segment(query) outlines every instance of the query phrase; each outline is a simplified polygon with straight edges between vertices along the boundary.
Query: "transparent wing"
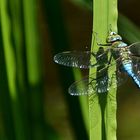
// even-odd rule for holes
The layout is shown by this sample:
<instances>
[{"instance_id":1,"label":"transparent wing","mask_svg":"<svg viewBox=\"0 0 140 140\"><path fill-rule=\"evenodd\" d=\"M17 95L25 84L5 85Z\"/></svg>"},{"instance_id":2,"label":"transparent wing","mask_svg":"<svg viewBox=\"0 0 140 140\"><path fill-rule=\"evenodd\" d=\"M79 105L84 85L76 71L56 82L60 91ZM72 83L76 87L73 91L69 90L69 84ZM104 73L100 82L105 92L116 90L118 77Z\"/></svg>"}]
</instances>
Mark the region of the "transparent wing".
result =
<instances>
[{"instance_id":1,"label":"transparent wing","mask_svg":"<svg viewBox=\"0 0 140 140\"><path fill-rule=\"evenodd\" d=\"M74 52L69 51L68 52L64 52L56 54L54 57L54 61L59 64L66 66L73 67L84 68L86 69L90 67L91 65L90 59L91 57L91 52L89 51L82 52L72 51ZM95 58L94 54L93 55Z\"/></svg>"},{"instance_id":2,"label":"transparent wing","mask_svg":"<svg viewBox=\"0 0 140 140\"><path fill-rule=\"evenodd\" d=\"M135 75L136 75L139 80L140 78L140 57L132 56L132 61L133 71Z\"/></svg>"},{"instance_id":3,"label":"transparent wing","mask_svg":"<svg viewBox=\"0 0 140 140\"><path fill-rule=\"evenodd\" d=\"M132 54L131 58L132 60L133 71L135 75L136 75L139 80L140 78L140 42L136 42L136 43L131 44L133 45L128 46Z\"/></svg>"},{"instance_id":4,"label":"transparent wing","mask_svg":"<svg viewBox=\"0 0 140 140\"><path fill-rule=\"evenodd\" d=\"M127 80L127 76L126 76L127 74L123 72L119 72L112 74L112 75L109 79L109 76L107 74L107 69L102 69L104 70L98 73L94 73L90 75L79 81L74 82L69 88L68 90L69 94L77 96L80 95L88 95L96 93L106 93L110 88L112 85L115 89L116 86L120 86L122 84Z\"/></svg>"},{"instance_id":5,"label":"transparent wing","mask_svg":"<svg viewBox=\"0 0 140 140\"><path fill-rule=\"evenodd\" d=\"M71 51L59 53L54 56L54 61L57 63L65 66L74 67L80 68L87 69L91 67L102 65L106 63L105 61L107 61L107 51L104 51L106 52L100 50L99 48L100 51L96 52L98 53L92 53L89 51L77 52L79 51Z\"/></svg>"},{"instance_id":6,"label":"transparent wing","mask_svg":"<svg viewBox=\"0 0 140 140\"><path fill-rule=\"evenodd\" d=\"M132 54L133 55L139 57L140 57L140 42L135 42L137 43L134 43L127 47L129 48L129 49Z\"/></svg>"}]
</instances>

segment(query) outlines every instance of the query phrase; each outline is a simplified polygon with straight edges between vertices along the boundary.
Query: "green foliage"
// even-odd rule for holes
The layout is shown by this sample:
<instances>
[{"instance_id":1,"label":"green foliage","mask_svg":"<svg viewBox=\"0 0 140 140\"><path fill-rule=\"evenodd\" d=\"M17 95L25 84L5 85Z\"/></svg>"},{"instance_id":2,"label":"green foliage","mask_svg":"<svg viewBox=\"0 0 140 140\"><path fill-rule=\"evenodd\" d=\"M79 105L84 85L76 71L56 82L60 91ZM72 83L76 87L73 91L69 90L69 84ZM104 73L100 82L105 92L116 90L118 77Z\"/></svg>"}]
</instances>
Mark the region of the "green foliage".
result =
<instances>
[{"instance_id":1,"label":"green foliage","mask_svg":"<svg viewBox=\"0 0 140 140\"><path fill-rule=\"evenodd\" d=\"M102 94L95 97L94 95L95 93L89 97L89 110L90 128L90 140L95 140L93 139L100 140L116 140L116 89L113 87L111 87L107 94ZM94 1L93 8L93 27L92 42L91 51L95 52L98 50L97 39L100 39L102 45L106 43L106 38L108 35L108 33L110 30L117 31L117 0L97 0L99 1ZM108 70L108 73L110 77L115 71L115 65L114 67ZM95 73L95 69L90 68L90 74ZM95 33L97 33L97 37L96 35Z\"/></svg>"},{"instance_id":2,"label":"green foliage","mask_svg":"<svg viewBox=\"0 0 140 140\"><path fill-rule=\"evenodd\" d=\"M39 4L37 0L21 0L23 1L15 0L1 0L0 3L1 16L0 25L0 93L0 134L0 140L56 140L61 138L47 122L46 124L46 119L44 115L44 85L42 67L42 58L40 40L38 16L39 12L38 6ZM87 133L90 131L89 135L91 140L116 140L116 89L111 89L108 94L101 97L96 96L95 98L91 96L89 98L89 111L87 104L88 104L87 97L73 97L67 94L67 90L70 84L76 79L80 79L81 75L79 71L70 69L70 68L59 67L60 82L63 88L62 90L68 107L70 121L76 140L84 140L88 139ZM70 45L63 16L61 4L59 0L44 0L43 3L47 18L46 22L50 32L50 37L52 40L54 54L69 49ZM113 31L117 31L117 5L116 0L99 0L94 2L94 21L93 30L98 33L98 37L104 44L108 33L109 27L111 26ZM124 16L119 15L119 33L127 40L131 43L140 40L140 29ZM73 0L79 5L81 5L85 8L92 10L92 0ZM91 51L97 51L98 47L93 34ZM109 76L115 71L115 67L109 70ZM90 73L95 72L91 68ZM90 120L90 126L88 125Z\"/></svg>"},{"instance_id":3,"label":"green foliage","mask_svg":"<svg viewBox=\"0 0 140 140\"><path fill-rule=\"evenodd\" d=\"M46 123L44 115L44 94L43 90L42 67L41 50L39 42L40 38L39 39L37 12L37 0L27 1L28 0L23 1L13 0L14 1L1 0L1 6L0 4L1 14L1 45L0 58L1 56L0 65L1 66L0 73L0 80L2 84L0 86L1 100L0 104L1 112L1 116L0 121L3 123L0 133L3 140L32 140L58 139L55 133Z\"/></svg>"}]
</instances>

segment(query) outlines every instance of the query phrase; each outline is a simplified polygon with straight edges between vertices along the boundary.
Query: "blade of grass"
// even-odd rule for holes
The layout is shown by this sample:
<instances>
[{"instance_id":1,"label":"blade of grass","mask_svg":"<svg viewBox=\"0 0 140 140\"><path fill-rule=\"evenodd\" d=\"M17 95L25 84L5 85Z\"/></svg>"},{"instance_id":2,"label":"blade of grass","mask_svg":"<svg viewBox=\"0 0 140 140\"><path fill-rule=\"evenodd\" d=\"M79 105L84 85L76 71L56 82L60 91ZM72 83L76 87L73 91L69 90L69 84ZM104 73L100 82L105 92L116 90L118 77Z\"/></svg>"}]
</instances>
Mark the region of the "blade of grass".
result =
<instances>
[{"instance_id":1,"label":"blade of grass","mask_svg":"<svg viewBox=\"0 0 140 140\"><path fill-rule=\"evenodd\" d=\"M43 106L42 87L42 79L38 82L37 80L35 81L37 84L32 85L28 84L27 78L26 67L25 51L24 40L24 35L23 9L23 3L17 0L9 1L2 0L0 5L2 21L0 25L0 40L3 39L0 49L0 66L2 66L0 70L0 81L2 82L0 85L0 91L1 95L0 102L0 106L2 113L3 129L5 136L5 140L15 140L40 139L54 139L56 140L56 136L53 130L48 126L46 127L44 116L43 111L44 113ZM40 62L36 61L37 65L33 65L33 67L36 66L37 68L40 67ZM37 56L39 55L34 55L36 59L41 58ZM35 50L40 56L40 51ZM41 72L36 75L41 77ZM35 23L34 20L31 25ZM30 8L32 5L30 2ZM39 34L37 32L35 36ZM36 41L38 40L33 37ZM5 59L3 58L5 54ZM33 14L31 16L32 18ZM35 29L36 27L32 29ZM31 80L31 78L28 79ZM32 134L31 132L32 129Z\"/></svg>"},{"instance_id":2,"label":"blade of grass","mask_svg":"<svg viewBox=\"0 0 140 140\"><path fill-rule=\"evenodd\" d=\"M110 91L107 94L100 96L93 97L93 95L89 96L89 109L90 127L90 140L115 140L116 138L116 89L112 87L111 87ZM109 29L110 27L113 31L117 31L117 0L99 0L97 1L95 0L93 6L93 31L92 40L91 51L97 51L99 47L97 45L94 32L98 33L96 37L102 42L100 43L106 43L106 38L110 29ZM115 70L115 66L111 71L109 68L109 76L111 76L113 71ZM90 70L90 74L94 72L96 71L92 69L90 69ZM110 26L111 24L111 28Z\"/></svg>"},{"instance_id":3,"label":"blade of grass","mask_svg":"<svg viewBox=\"0 0 140 140\"><path fill-rule=\"evenodd\" d=\"M23 140L27 138L25 131L25 125L24 127L25 122L24 118L22 114L23 113L24 113L21 106L22 106L20 101L19 98L19 94L17 90L16 79L16 63L14 46L12 40L13 39L12 36L13 32L12 31L12 25L11 21L8 7L10 7L8 1L6 0L2 0L1 3L1 19L3 41L4 51L6 66L7 76L8 82L9 96L10 100L6 100L8 101L7 105L9 102L12 110L12 114L14 122L15 139L20 140L18 139Z\"/></svg>"},{"instance_id":4,"label":"blade of grass","mask_svg":"<svg viewBox=\"0 0 140 140\"><path fill-rule=\"evenodd\" d=\"M30 118L29 101L28 103L29 95L27 89L27 81L26 64L25 53L24 36L24 32L23 15L23 11L22 2L17 0L12 0L14 1L9 1L9 6L11 21L11 25L12 25L11 29L13 34L12 35L12 41L14 45L15 56L16 60L16 87L19 95L19 99L21 103L22 113L23 113L22 116L24 116L24 126L26 134L28 139L32 139L31 132Z\"/></svg>"},{"instance_id":5,"label":"blade of grass","mask_svg":"<svg viewBox=\"0 0 140 140\"><path fill-rule=\"evenodd\" d=\"M88 113L89 115L88 111L89 113L88 105L88 97L86 96L79 96L79 99L82 113L84 124L85 122L85 127L88 134L89 132L89 116ZM76 80L82 79L82 76L80 71L78 70L80 69L74 69L74 73L73 71ZM78 89L80 87L77 87L77 91Z\"/></svg>"},{"instance_id":6,"label":"blade of grass","mask_svg":"<svg viewBox=\"0 0 140 140\"><path fill-rule=\"evenodd\" d=\"M38 8L37 7L39 3L38 4L37 0L33 0L27 1L29 0L24 0L23 3L24 24L25 30L25 42L26 50L27 70L27 77L29 100L30 119L30 123L32 132L32 139L37 140L43 140L47 138L46 126L44 112L44 103L43 86L42 69L42 65L41 48L39 42L39 37L37 12Z\"/></svg>"},{"instance_id":7,"label":"blade of grass","mask_svg":"<svg viewBox=\"0 0 140 140\"><path fill-rule=\"evenodd\" d=\"M3 133L3 138L1 134L1 136L2 138L0 139L5 140L15 140L15 134L13 120L12 110L11 106L11 102L9 94L8 85L7 77L6 68L5 62L4 55L2 36L2 30L1 21L0 24L0 47L1 45L0 50L0 82L1 80L0 88L0 92L1 96L0 101L0 108L1 112L0 110L2 125L1 126L2 132L0 133Z\"/></svg>"}]
</instances>

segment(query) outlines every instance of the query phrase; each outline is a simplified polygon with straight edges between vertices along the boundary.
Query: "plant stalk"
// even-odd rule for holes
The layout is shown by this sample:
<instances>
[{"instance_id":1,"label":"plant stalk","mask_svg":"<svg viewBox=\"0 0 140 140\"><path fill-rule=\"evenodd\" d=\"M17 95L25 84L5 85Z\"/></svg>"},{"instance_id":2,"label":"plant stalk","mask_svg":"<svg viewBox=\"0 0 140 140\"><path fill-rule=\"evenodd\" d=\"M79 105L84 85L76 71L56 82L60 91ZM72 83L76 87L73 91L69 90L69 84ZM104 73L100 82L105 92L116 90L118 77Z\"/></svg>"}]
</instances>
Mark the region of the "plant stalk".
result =
<instances>
[{"instance_id":1,"label":"plant stalk","mask_svg":"<svg viewBox=\"0 0 140 140\"><path fill-rule=\"evenodd\" d=\"M111 87L107 94L99 95L97 95L97 93L93 93L89 98L89 109L90 129L90 140L116 140L116 130L117 126L116 121L116 110L117 106L116 99L116 93L117 89L112 87ZM117 0L94 0L93 7L93 29L92 40L91 51L93 52L97 52L99 48L98 44L96 43L106 44L106 39L110 30L117 32L117 18L118 14L117 9ZM114 73L116 68L114 67L109 68L108 72L109 78ZM94 73L97 71L94 69L90 69L90 74ZM105 50L108 47L104 47ZM111 54L108 54L108 58L109 56ZM92 96L96 94L97 96Z\"/></svg>"}]
</instances>

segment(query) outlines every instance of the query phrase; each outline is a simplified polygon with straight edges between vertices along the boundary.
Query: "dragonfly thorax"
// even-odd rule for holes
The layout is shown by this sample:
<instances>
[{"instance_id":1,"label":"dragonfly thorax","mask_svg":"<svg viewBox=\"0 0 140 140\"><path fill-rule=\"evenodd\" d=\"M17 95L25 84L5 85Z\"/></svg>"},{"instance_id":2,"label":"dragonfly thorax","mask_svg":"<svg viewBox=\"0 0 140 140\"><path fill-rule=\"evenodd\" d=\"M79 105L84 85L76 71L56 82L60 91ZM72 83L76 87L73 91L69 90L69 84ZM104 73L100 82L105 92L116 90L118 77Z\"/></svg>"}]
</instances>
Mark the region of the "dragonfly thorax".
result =
<instances>
[{"instance_id":1,"label":"dragonfly thorax","mask_svg":"<svg viewBox=\"0 0 140 140\"><path fill-rule=\"evenodd\" d=\"M122 41L122 37L115 32L110 32L109 36L108 36L106 41L108 42L106 43L112 43L118 41Z\"/></svg>"},{"instance_id":2,"label":"dragonfly thorax","mask_svg":"<svg viewBox=\"0 0 140 140\"><path fill-rule=\"evenodd\" d=\"M123 48L129 46L127 44L122 41L115 41L117 42L113 42L112 45L114 48Z\"/></svg>"}]
</instances>

